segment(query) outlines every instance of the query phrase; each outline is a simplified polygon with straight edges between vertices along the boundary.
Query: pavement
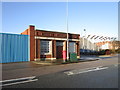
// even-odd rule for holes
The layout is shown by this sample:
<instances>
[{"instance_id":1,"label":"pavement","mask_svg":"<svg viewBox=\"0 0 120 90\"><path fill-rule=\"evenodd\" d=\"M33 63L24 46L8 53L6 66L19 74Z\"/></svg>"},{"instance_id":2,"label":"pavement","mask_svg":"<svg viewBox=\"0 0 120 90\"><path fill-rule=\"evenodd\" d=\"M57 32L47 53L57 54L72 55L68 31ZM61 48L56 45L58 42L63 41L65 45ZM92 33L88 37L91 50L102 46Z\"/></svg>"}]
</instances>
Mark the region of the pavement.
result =
<instances>
[{"instance_id":1,"label":"pavement","mask_svg":"<svg viewBox=\"0 0 120 90\"><path fill-rule=\"evenodd\" d=\"M108 57L112 57L116 55L102 55L98 56L94 55L86 55L88 56L84 55L80 55L82 56L78 59L78 62L93 61L103 59ZM56 65L63 64L63 60L59 60L58 62L52 62L54 63L49 62L39 61L33 61L33 63L44 65ZM64 63L65 64L68 64L72 62L68 62Z\"/></svg>"},{"instance_id":2,"label":"pavement","mask_svg":"<svg viewBox=\"0 0 120 90\"><path fill-rule=\"evenodd\" d=\"M77 63L61 64L60 65L54 64L48 64L50 65L46 64L40 64L39 62L35 63L37 62L25 62L13 63L1 64L2 66L2 79L5 80L17 78L19 78L37 75L42 75L55 72L68 69L74 68L78 67L83 68L97 65L97 66L102 64L103 61L105 64L109 64L113 62L116 63L116 61L109 62L108 60L104 60L104 61L100 59L100 61L98 60L91 63L91 62L85 62ZM87 61L91 60L91 61L94 59L89 57L87 59L82 57L80 58L84 58L81 60L87 60L85 61L89 60ZM96 58L96 57L94 58L95 60ZM97 63L98 62L100 63Z\"/></svg>"},{"instance_id":3,"label":"pavement","mask_svg":"<svg viewBox=\"0 0 120 90\"><path fill-rule=\"evenodd\" d=\"M86 55L88 56L84 55L81 55L81 58L78 60L83 61L91 61L98 60L102 59L111 58L118 55L119 54L112 54L110 55L98 55L100 56L92 55Z\"/></svg>"},{"instance_id":4,"label":"pavement","mask_svg":"<svg viewBox=\"0 0 120 90\"><path fill-rule=\"evenodd\" d=\"M32 61L32 63L38 64L44 66L57 65L64 64L77 63L75 61L71 62L70 61L64 62L62 61L64 60L56 60L56 62L51 62L47 61L49 62L45 61L47 62L43 61ZM83 56L79 59L78 60L77 62L81 62L90 61L99 60L101 58L94 56L89 57L91 56L89 56L85 57L87 56Z\"/></svg>"},{"instance_id":5,"label":"pavement","mask_svg":"<svg viewBox=\"0 0 120 90\"><path fill-rule=\"evenodd\" d=\"M91 61L98 60L101 59L97 56L86 56L88 57L84 56L81 56L81 58L77 60L82 61Z\"/></svg>"}]
</instances>

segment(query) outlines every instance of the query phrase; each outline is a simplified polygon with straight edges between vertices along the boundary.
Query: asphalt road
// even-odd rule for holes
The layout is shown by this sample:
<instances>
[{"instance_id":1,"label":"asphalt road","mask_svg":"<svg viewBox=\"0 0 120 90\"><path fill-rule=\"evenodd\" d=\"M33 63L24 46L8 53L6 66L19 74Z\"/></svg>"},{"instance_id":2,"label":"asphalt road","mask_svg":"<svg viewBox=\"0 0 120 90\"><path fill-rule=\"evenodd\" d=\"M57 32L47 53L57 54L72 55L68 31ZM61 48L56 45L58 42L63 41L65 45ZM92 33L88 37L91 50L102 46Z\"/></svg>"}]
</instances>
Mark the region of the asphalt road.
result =
<instances>
[{"instance_id":1,"label":"asphalt road","mask_svg":"<svg viewBox=\"0 0 120 90\"><path fill-rule=\"evenodd\" d=\"M82 68L71 69L60 71L58 72L45 75L38 76L34 78L35 80L36 81L28 82L19 84L11 85L13 84L9 85L3 86L3 88L118 88L118 70L120 70L120 66L117 64L106 65L102 64L104 65L100 67L87 68L81 69Z\"/></svg>"}]
</instances>

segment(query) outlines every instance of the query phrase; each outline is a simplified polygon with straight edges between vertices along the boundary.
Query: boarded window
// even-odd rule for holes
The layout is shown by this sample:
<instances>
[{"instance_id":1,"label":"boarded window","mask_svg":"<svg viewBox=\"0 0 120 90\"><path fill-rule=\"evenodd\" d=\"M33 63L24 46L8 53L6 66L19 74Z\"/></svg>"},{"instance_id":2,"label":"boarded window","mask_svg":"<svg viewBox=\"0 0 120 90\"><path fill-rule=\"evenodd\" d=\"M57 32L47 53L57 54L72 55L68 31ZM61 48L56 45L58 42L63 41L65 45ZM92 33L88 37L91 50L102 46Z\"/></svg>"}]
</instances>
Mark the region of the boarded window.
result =
<instances>
[{"instance_id":1,"label":"boarded window","mask_svg":"<svg viewBox=\"0 0 120 90\"><path fill-rule=\"evenodd\" d=\"M50 51L50 41L41 40L41 45L40 43L41 47L41 54L49 53Z\"/></svg>"},{"instance_id":2,"label":"boarded window","mask_svg":"<svg viewBox=\"0 0 120 90\"><path fill-rule=\"evenodd\" d=\"M56 42L56 46L63 46L63 42Z\"/></svg>"},{"instance_id":3,"label":"boarded window","mask_svg":"<svg viewBox=\"0 0 120 90\"><path fill-rule=\"evenodd\" d=\"M69 52L71 53L76 52L76 49L75 42L69 42Z\"/></svg>"}]
</instances>

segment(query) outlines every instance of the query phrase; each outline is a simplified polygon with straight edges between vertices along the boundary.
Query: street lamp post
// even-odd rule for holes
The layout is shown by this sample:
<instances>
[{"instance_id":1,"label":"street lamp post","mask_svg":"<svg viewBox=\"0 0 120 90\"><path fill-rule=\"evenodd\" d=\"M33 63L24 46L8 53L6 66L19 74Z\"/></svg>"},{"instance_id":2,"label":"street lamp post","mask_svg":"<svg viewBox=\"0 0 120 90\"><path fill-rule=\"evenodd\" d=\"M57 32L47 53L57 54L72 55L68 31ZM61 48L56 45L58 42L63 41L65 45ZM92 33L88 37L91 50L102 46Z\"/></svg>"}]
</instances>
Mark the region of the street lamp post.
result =
<instances>
[{"instance_id":1,"label":"street lamp post","mask_svg":"<svg viewBox=\"0 0 120 90\"><path fill-rule=\"evenodd\" d=\"M84 52L86 48L85 43L86 31L86 29L84 29L84 32L83 41L84 43L83 48Z\"/></svg>"},{"instance_id":2,"label":"street lamp post","mask_svg":"<svg viewBox=\"0 0 120 90\"><path fill-rule=\"evenodd\" d=\"M66 13L66 18L67 30L67 62L69 59L69 40L68 27L68 0L67 0L67 4Z\"/></svg>"},{"instance_id":3,"label":"street lamp post","mask_svg":"<svg viewBox=\"0 0 120 90\"><path fill-rule=\"evenodd\" d=\"M84 53L84 37L82 37L83 41L82 39L83 43L82 44L83 51Z\"/></svg>"},{"instance_id":4,"label":"street lamp post","mask_svg":"<svg viewBox=\"0 0 120 90\"><path fill-rule=\"evenodd\" d=\"M90 40L89 39L90 35L88 35L87 38L87 49L90 53Z\"/></svg>"}]
</instances>

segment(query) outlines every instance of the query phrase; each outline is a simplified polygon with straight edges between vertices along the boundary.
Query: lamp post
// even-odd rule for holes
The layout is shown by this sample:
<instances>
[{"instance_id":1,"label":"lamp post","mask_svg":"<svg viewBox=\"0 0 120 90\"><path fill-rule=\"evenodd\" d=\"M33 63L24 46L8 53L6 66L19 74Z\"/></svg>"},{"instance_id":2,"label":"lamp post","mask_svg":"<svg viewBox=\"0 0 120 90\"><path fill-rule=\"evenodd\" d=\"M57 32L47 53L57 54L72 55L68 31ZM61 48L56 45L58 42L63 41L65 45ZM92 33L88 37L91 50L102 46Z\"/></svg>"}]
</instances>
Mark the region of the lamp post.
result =
<instances>
[{"instance_id":1,"label":"lamp post","mask_svg":"<svg viewBox=\"0 0 120 90\"><path fill-rule=\"evenodd\" d=\"M67 5L66 10L66 18L67 30L67 62L69 59L69 40L68 27L68 0L67 1L66 5L67 3L66 7Z\"/></svg>"},{"instance_id":2,"label":"lamp post","mask_svg":"<svg viewBox=\"0 0 120 90\"><path fill-rule=\"evenodd\" d=\"M83 50L87 49L86 48L85 45L85 41L86 33L86 29L84 29L84 33L83 40Z\"/></svg>"},{"instance_id":3,"label":"lamp post","mask_svg":"<svg viewBox=\"0 0 120 90\"><path fill-rule=\"evenodd\" d=\"M87 48L90 53L90 47L91 49L90 45L90 42L89 37L92 35L88 35L87 38Z\"/></svg>"}]
</instances>

